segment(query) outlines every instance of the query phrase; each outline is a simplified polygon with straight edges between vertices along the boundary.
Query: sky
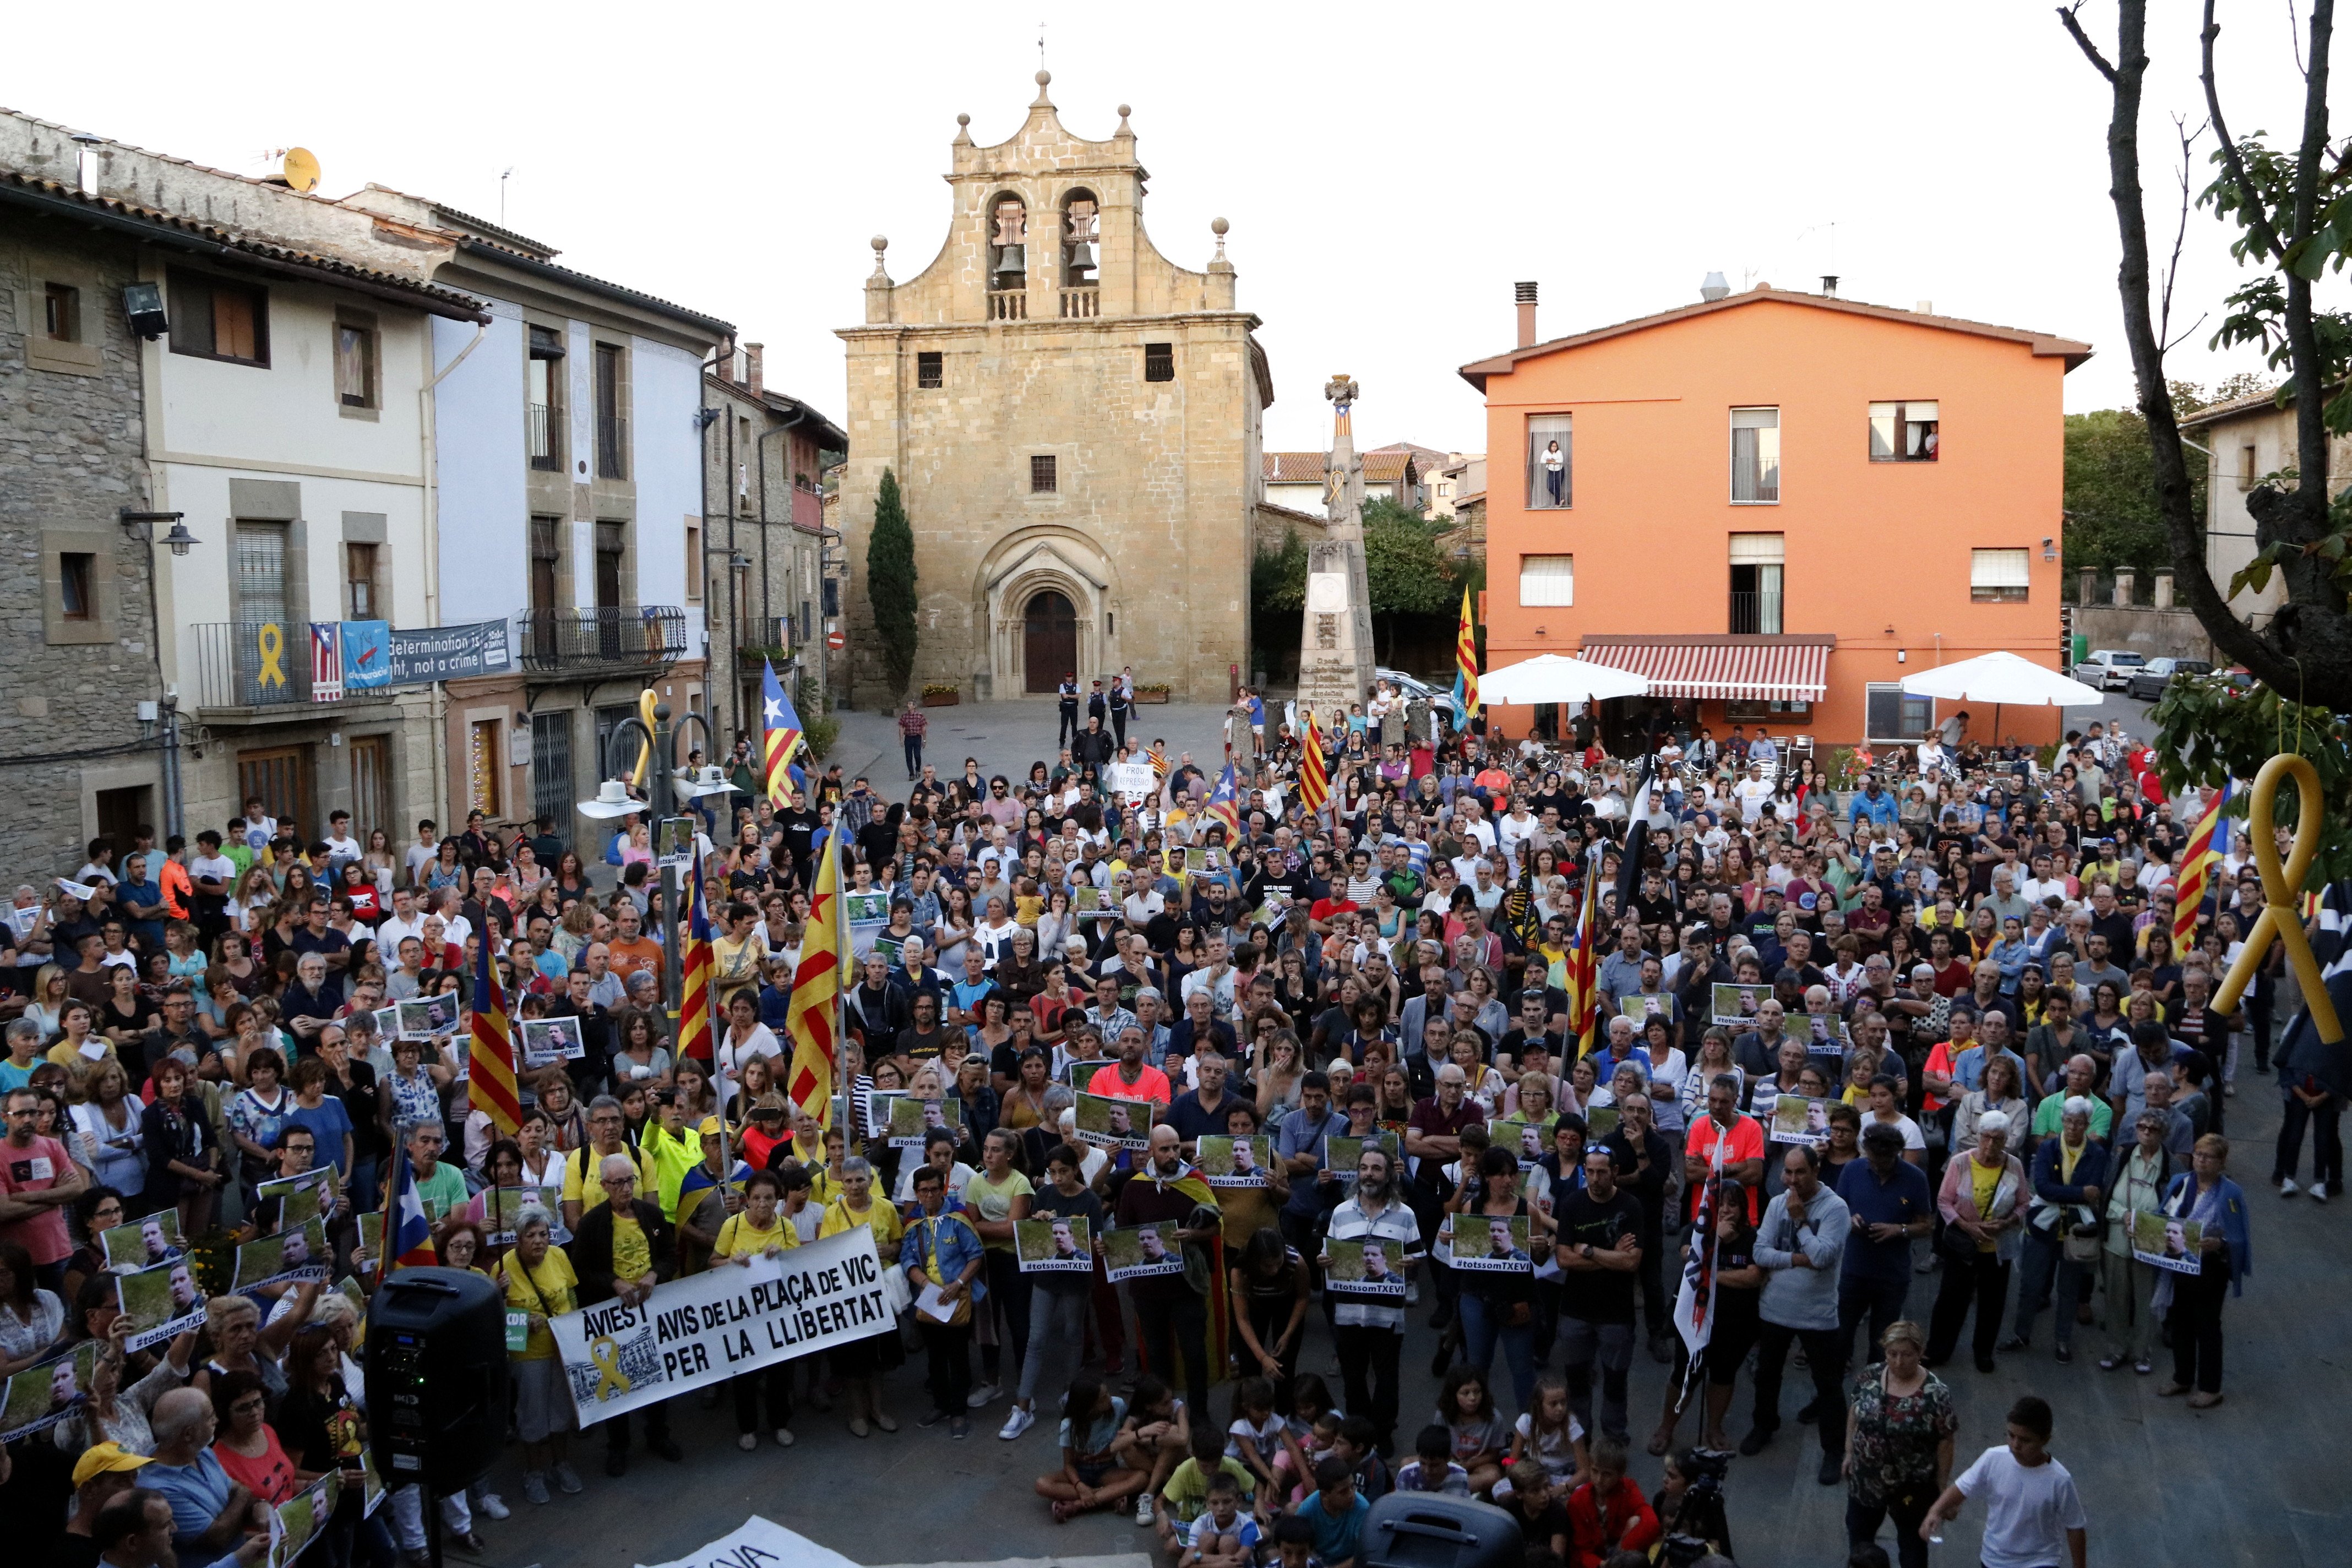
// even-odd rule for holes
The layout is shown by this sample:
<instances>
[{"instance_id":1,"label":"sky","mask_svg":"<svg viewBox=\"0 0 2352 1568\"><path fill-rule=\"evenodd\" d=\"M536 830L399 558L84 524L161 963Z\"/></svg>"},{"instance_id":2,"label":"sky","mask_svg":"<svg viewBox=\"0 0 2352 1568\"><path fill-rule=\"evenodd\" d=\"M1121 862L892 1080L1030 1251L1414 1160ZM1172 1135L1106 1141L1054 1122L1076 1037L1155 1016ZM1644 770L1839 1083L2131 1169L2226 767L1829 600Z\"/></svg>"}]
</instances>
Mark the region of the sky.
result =
<instances>
[{"instance_id":1,"label":"sky","mask_svg":"<svg viewBox=\"0 0 2352 1568\"><path fill-rule=\"evenodd\" d=\"M2115 284L2117 232L2105 185L2106 88L2038 0L1990 0L1972 6L1730 3L1192 7L902 3L887 6L529 6L488 0L446 14L311 7L290 34L282 6L126 4L85 47L0 61L0 104L156 151L257 174L270 148L311 149L330 196L374 182L437 199L557 247L568 265L732 321L766 348L768 382L842 417L842 327L861 321L871 235L887 235L894 277L914 277L944 240L956 113L982 144L1012 136L1034 93L1040 36L1063 123L1078 136L1107 139L1126 102L1150 180L1142 216L1161 253L1197 269L1213 255L1212 218L1226 217L1241 307L1258 313L1277 392L1265 437L1270 449L1320 449L1328 440L1323 381L1343 370L1359 380L1358 441L1475 450L1484 414L1457 367L1513 345L1515 280L1538 280L1544 339L1691 302L1706 273L1809 289L1834 271L1843 296L2052 332L2092 342L2095 356L2066 381L2069 412L2134 401ZM2220 72L2231 130L2294 133L2303 89L2287 5L2222 0ZM2179 202L2174 111L2203 122L2193 5L2159 0L2142 140L2152 228L2168 248ZM2205 346L2236 273L2220 223L2192 213L2176 308L2172 378L2209 383L2262 362ZM2084 22L2112 52L2112 0L2087 0Z\"/></svg>"}]
</instances>

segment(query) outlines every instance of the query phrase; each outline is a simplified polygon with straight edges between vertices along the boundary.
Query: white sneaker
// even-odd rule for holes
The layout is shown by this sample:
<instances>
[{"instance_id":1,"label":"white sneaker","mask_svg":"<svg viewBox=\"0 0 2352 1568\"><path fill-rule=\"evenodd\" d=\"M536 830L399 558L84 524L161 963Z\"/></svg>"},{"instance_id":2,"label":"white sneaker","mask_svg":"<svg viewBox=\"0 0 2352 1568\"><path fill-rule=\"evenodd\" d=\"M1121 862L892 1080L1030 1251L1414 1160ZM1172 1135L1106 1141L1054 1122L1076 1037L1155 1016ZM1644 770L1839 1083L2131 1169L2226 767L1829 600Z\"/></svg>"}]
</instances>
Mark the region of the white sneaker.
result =
<instances>
[{"instance_id":1,"label":"white sneaker","mask_svg":"<svg viewBox=\"0 0 2352 1568\"><path fill-rule=\"evenodd\" d=\"M758 1438L755 1433L745 1432L739 1435L738 1443L739 1448L747 1452L755 1450L758 1446Z\"/></svg>"},{"instance_id":2,"label":"white sneaker","mask_svg":"<svg viewBox=\"0 0 2352 1568\"><path fill-rule=\"evenodd\" d=\"M493 1492L484 1492L473 1505L475 1509L486 1517L493 1521L502 1521L509 1518L511 1510L499 1495Z\"/></svg>"},{"instance_id":3,"label":"white sneaker","mask_svg":"<svg viewBox=\"0 0 2352 1568\"><path fill-rule=\"evenodd\" d=\"M2314 1184L2308 1191L2315 1204L2324 1205L2328 1199L2326 1184Z\"/></svg>"},{"instance_id":4,"label":"white sneaker","mask_svg":"<svg viewBox=\"0 0 2352 1568\"><path fill-rule=\"evenodd\" d=\"M2284 1177L2279 1184L2279 1193L2284 1197L2291 1197L2296 1194L2300 1189L2293 1177Z\"/></svg>"},{"instance_id":5,"label":"white sneaker","mask_svg":"<svg viewBox=\"0 0 2352 1568\"><path fill-rule=\"evenodd\" d=\"M1139 1527L1148 1527L1153 1524L1155 1517L1151 1495L1148 1489L1139 1496L1133 1521Z\"/></svg>"},{"instance_id":6,"label":"white sneaker","mask_svg":"<svg viewBox=\"0 0 2352 1568\"><path fill-rule=\"evenodd\" d=\"M794 1434L787 1427L780 1426L774 1430L774 1439L779 1447L792 1447L796 1441Z\"/></svg>"},{"instance_id":7,"label":"white sneaker","mask_svg":"<svg viewBox=\"0 0 2352 1568\"><path fill-rule=\"evenodd\" d=\"M993 1382L977 1385L967 1395L967 1407L973 1409L983 1408L1002 1394L1002 1387Z\"/></svg>"},{"instance_id":8,"label":"white sneaker","mask_svg":"<svg viewBox=\"0 0 2352 1568\"><path fill-rule=\"evenodd\" d=\"M1000 1439L1009 1441L1018 1439L1035 1423L1034 1414L1015 1405L1011 1410L998 1435Z\"/></svg>"}]
</instances>

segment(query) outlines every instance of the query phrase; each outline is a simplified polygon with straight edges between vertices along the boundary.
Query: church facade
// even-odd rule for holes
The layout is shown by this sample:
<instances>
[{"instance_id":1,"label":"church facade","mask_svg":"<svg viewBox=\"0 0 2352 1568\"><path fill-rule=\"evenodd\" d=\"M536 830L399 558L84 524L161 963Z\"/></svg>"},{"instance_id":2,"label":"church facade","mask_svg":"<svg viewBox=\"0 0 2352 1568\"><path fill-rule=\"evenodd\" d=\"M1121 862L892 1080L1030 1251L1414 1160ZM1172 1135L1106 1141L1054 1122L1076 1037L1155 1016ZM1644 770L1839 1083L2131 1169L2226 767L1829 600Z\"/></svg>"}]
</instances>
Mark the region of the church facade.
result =
<instances>
[{"instance_id":1,"label":"church facade","mask_svg":"<svg viewBox=\"0 0 2352 1568\"><path fill-rule=\"evenodd\" d=\"M1223 254L1224 220L1214 221L1214 257L1198 272L1167 260L1146 235L1140 207L1147 180L1125 107L1109 140L1084 141L1062 127L1040 71L1038 96L1011 140L981 147L963 115L951 148L952 224L943 247L917 277L893 282L880 236L862 326L845 329L849 454L839 506L850 581L844 614L857 704L888 700L866 583L866 550L885 469L896 472L916 545L919 647L909 692L951 685L966 701L1050 692L1069 674L1084 684L1131 666L1139 684L1166 683L1174 700L1225 701L1234 666L1247 679L1252 524L1262 495L1262 414L1274 399L1269 364L1252 333L1258 318L1235 307L1235 271Z\"/></svg>"}]
</instances>

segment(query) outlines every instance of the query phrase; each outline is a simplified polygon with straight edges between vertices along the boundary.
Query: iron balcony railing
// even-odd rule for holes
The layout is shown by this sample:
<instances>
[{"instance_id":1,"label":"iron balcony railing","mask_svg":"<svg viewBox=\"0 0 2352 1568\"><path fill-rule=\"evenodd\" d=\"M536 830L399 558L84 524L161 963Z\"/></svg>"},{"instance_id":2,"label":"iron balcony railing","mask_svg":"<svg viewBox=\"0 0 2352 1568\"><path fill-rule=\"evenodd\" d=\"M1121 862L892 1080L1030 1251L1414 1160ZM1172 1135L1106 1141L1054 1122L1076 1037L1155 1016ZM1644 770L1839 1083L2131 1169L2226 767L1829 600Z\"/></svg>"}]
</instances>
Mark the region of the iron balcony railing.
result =
<instances>
[{"instance_id":1,"label":"iron balcony railing","mask_svg":"<svg viewBox=\"0 0 2352 1568\"><path fill-rule=\"evenodd\" d=\"M528 454L532 468L553 471L562 469L562 459L554 444L554 428L551 422L550 406L541 403L526 405Z\"/></svg>"},{"instance_id":2,"label":"iron balcony railing","mask_svg":"<svg viewBox=\"0 0 2352 1568\"><path fill-rule=\"evenodd\" d=\"M783 656L789 654L800 640L795 635L794 621L790 616L762 616L744 618L738 628L737 646L740 653Z\"/></svg>"},{"instance_id":3,"label":"iron balcony railing","mask_svg":"<svg viewBox=\"0 0 2352 1568\"><path fill-rule=\"evenodd\" d=\"M677 660L686 650L686 615L680 607L624 605L520 611L516 617L523 667L528 671L544 673L603 668L631 668L664 665Z\"/></svg>"},{"instance_id":4,"label":"iron balcony railing","mask_svg":"<svg viewBox=\"0 0 2352 1568\"><path fill-rule=\"evenodd\" d=\"M596 466L599 479L624 479L628 477L625 458L628 437L628 421L616 414L602 413L595 420Z\"/></svg>"},{"instance_id":5,"label":"iron balcony railing","mask_svg":"<svg viewBox=\"0 0 2352 1568\"><path fill-rule=\"evenodd\" d=\"M267 709L390 702L394 694L389 688L355 689L345 683L339 697L331 685L317 681L310 627L303 622L257 622L197 623L187 627L195 638L196 702L200 710Z\"/></svg>"},{"instance_id":6,"label":"iron balcony railing","mask_svg":"<svg viewBox=\"0 0 2352 1568\"><path fill-rule=\"evenodd\" d=\"M1781 593L1732 591L1729 596L1729 631L1736 635L1780 635L1783 631Z\"/></svg>"}]
</instances>

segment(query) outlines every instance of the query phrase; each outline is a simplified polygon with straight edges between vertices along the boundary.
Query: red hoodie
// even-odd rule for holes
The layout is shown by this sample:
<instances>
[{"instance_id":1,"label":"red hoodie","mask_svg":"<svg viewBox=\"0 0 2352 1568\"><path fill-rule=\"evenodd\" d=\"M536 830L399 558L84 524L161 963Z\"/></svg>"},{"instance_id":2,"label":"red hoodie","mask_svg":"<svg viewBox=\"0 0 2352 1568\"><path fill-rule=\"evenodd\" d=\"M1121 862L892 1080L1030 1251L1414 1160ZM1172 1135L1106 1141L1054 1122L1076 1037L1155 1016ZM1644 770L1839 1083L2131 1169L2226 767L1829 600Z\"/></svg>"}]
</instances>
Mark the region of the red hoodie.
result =
<instances>
[{"instance_id":1,"label":"red hoodie","mask_svg":"<svg viewBox=\"0 0 2352 1568\"><path fill-rule=\"evenodd\" d=\"M1630 1479L1622 1477L1610 1501L1605 1523L1595 1487L1589 1482L1577 1488L1567 1505L1571 1534L1570 1568L1600 1568L1608 1557L1620 1550L1645 1550L1661 1537L1660 1522L1642 1489Z\"/></svg>"}]
</instances>

